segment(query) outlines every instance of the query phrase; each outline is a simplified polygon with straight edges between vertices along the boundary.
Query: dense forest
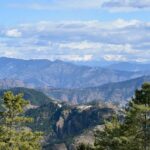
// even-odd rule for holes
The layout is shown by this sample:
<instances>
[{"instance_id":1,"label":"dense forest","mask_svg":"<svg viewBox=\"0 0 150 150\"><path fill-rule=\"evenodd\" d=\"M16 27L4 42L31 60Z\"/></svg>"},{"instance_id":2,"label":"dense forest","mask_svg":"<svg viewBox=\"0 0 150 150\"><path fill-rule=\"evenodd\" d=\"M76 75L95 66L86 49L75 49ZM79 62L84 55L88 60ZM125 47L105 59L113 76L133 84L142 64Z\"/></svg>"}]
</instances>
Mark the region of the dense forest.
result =
<instances>
[{"instance_id":1,"label":"dense forest","mask_svg":"<svg viewBox=\"0 0 150 150\"><path fill-rule=\"evenodd\" d=\"M104 122L101 122L102 128L92 131L94 134L95 140L94 144L79 143L76 147L79 150L150 150L150 83L144 83L141 88L136 90L134 95L131 100L126 107L117 111L112 111L111 117L105 118ZM50 130L42 129L34 125L34 120L38 113L40 117L41 110L35 109L27 110L27 105L31 105L28 101L24 99L23 94L18 94L16 95L9 91L4 93L4 95L2 96L0 118L0 150L34 150L45 149L45 138L46 132L53 132ZM75 118L76 122L73 122L72 127L77 123L77 118L79 116L78 111L74 109L70 117ZM58 109L55 104L51 102L49 105L54 105L52 110ZM97 114L92 112L92 114L88 112L87 115L91 115L90 118ZM66 111L68 106L65 106L65 110L62 112ZM97 113L101 113L105 109L101 109L101 112ZM50 115L54 118L54 113ZM58 111L55 115L59 113L62 111ZM41 109L44 109L47 104ZM94 118L92 118L93 123L94 122ZM99 120L95 120L97 122ZM84 114L85 118L85 112ZM42 130L42 132L39 131Z\"/></svg>"},{"instance_id":2,"label":"dense forest","mask_svg":"<svg viewBox=\"0 0 150 150\"><path fill-rule=\"evenodd\" d=\"M135 90L135 95L132 99L132 100L128 105L124 111L123 115L121 118L120 114L117 114L112 117L111 121L106 121L104 125L104 129L100 131L100 130L95 132L95 142L93 147L89 145L87 145L81 144L78 148L78 150L149 150L150 148L150 85L149 83L145 83L140 90Z\"/></svg>"},{"instance_id":3,"label":"dense forest","mask_svg":"<svg viewBox=\"0 0 150 150\"><path fill-rule=\"evenodd\" d=\"M32 122L32 118L26 117L25 117L22 115L20 115L24 112L24 108L29 104L29 102L23 99L23 95L21 94L14 95L12 92L8 91L9 92L5 92L3 98L3 105L4 111L2 112L0 112L0 149L3 150L37 150L41 149L41 145L42 146L40 141L42 140L42 133L38 132L33 132L28 128L25 125L25 123L30 122Z\"/></svg>"}]
</instances>

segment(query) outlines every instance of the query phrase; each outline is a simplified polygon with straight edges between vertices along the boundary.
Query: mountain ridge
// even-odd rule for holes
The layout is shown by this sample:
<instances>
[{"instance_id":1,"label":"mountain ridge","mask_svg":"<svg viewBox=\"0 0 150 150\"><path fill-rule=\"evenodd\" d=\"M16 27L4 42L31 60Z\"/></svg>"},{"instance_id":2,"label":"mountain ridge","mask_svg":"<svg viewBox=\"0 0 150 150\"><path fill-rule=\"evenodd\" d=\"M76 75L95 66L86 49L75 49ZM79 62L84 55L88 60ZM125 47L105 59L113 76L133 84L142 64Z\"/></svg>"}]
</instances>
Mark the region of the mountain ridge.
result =
<instances>
[{"instance_id":1,"label":"mountain ridge","mask_svg":"<svg viewBox=\"0 0 150 150\"><path fill-rule=\"evenodd\" d=\"M30 87L46 87L67 88L83 88L88 87L97 86L111 82L117 82L126 80L141 76L143 75L139 72L136 72L116 71L115 70L98 67L79 66L68 62L64 62L59 60L54 61L44 60L24 60L18 59L8 58L2 57L4 58L0 58L0 79L2 79L6 78L12 80L19 80Z\"/></svg>"},{"instance_id":2,"label":"mountain ridge","mask_svg":"<svg viewBox=\"0 0 150 150\"><path fill-rule=\"evenodd\" d=\"M63 100L65 101L69 101L72 103L84 103L96 100L101 101L108 101L115 102L119 103L124 104L133 96L135 90L141 86L144 82L150 82L150 76L145 76L141 77L125 81L121 82L114 83L110 83L95 87L88 88L70 89L54 89L52 88L48 90L49 89L42 89L43 91L51 97L57 99Z\"/></svg>"},{"instance_id":3,"label":"mountain ridge","mask_svg":"<svg viewBox=\"0 0 150 150\"><path fill-rule=\"evenodd\" d=\"M134 70L134 72L139 71L144 71L146 74L146 72L150 72L150 64L143 63L139 63L127 62L121 62L113 64L112 64L106 67L106 68L110 69L110 68L114 70L127 71L133 72Z\"/></svg>"}]
</instances>

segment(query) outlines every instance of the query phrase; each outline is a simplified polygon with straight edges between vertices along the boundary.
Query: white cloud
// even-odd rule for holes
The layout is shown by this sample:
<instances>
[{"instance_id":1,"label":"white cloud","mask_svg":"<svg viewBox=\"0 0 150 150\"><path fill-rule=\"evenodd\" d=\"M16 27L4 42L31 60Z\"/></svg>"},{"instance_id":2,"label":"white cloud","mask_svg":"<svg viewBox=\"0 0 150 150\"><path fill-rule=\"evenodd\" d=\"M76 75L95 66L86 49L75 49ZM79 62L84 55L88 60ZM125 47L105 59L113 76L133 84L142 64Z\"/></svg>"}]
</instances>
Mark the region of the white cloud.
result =
<instances>
[{"instance_id":1,"label":"white cloud","mask_svg":"<svg viewBox=\"0 0 150 150\"><path fill-rule=\"evenodd\" d=\"M46 22L42 22L31 24L25 24L19 25L13 28L2 29L3 32L1 32L0 53L1 56L6 55L10 56L11 54L19 58L37 58L58 59L79 61L83 60L83 61L104 59L109 61L110 60L120 61L131 60L148 60L150 57L150 47L149 43L150 39L150 22L144 22L137 20L130 20L130 21L119 19L110 22L92 21L74 21Z\"/></svg>"},{"instance_id":2,"label":"white cloud","mask_svg":"<svg viewBox=\"0 0 150 150\"><path fill-rule=\"evenodd\" d=\"M46 2L36 2L32 3L34 2L22 3L11 4L8 6L15 8L23 8L39 10L54 10L71 9L91 9L100 8L103 2L102 0L78 0L72 1L74 0L54 0L56 1Z\"/></svg>"},{"instance_id":3,"label":"white cloud","mask_svg":"<svg viewBox=\"0 0 150 150\"><path fill-rule=\"evenodd\" d=\"M66 48L69 49L67 48L72 49L84 50L89 49L100 49L102 46L102 44L97 42L98 43L94 42L83 41L79 42L75 42L65 43L60 43L59 46L60 48L64 48L64 49Z\"/></svg>"},{"instance_id":4,"label":"white cloud","mask_svg":"<svg viewBox=\"0 0 150 150\"><path fill-rule=\"evenodd\" d=\"M51 60L57 60L55 59L66 61L88 61L92 60L92 58L93 56L89 54L85 55L79 55L73 54L75 55L71 54L70 55L66 54L63 54L61 55L50 55L49 58Z\"/></svg>"},{"instance_id":5,"label":"white cloud","mask_svg":"<svg viewBox=\"0 0 150 150\"><path fill-rule=\"evenodd\" d=\"M137 26L141 24L142 23L138 20L136 20L126 21L122 19L118 19L114 21L113 21L111 25L112 25L113 28L123 28L133 26Z\"/></svg>"},{"instance_id":6,"label":"white cloud","mask_svg":"<svg viewBox=\"0 0 150 150\"><path fill-rule=\"evenodd\" d=\"M110 9L115 8L117 11L117 9L121 11L135 10L144 9L149 9L150 7L150 0L109 0L105 2L102 4L102 7L108 8Z\"/></svg>"},{"instance_id":7,"label":"white cloud","mask_svg":"<svg viewBox=\"0 0 150 150\"><path fill-rule=\"evenodd\" d=\"M68 61L88 61L92 60L92 57L94 56L90 55L82 55L84 56L76 55L60 55L58 58L58 59Z\"/></svg>"},{"instance_id":8,"label":"white cloud","mask_svg":"<svg viewBox=\"0 0 150 150\"><path fill-rule=\"evenodd\" d=\"M104 55L104 57L103 58L108 61L127 61L127 58L125 56L121 55Z\"/></svg>"},{"instance_id":9,"label":"white cloud","mask_svg":"<svg viewBox=\"0 0 150 150\"><path fill-rule=\"evenodd\" d=\"M22 33L16 29L9 29L11 30L7 30L5 34L6 34L6 36L10 37L14 37L17 38L22 36Z\"/></svg>"}]
</instances>

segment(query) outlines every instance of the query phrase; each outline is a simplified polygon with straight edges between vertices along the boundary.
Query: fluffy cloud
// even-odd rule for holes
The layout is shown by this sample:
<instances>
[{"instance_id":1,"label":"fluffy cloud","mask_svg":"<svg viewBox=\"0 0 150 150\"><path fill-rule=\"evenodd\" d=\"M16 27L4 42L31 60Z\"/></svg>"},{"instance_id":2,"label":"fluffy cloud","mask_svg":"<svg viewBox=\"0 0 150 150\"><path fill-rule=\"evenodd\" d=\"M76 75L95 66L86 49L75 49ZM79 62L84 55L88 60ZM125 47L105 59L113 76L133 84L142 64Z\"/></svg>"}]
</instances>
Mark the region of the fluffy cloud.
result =
<instances>
[{"instance_id":1,"label":"fluffy cloud","mask_svg":"<svg viewBox=\"0 0 150 150\"><path fill-rule=\"evenodd\" d=\"M93 56L91 55L87 55L89 54L85 55L80 56L82 55L74 55L76 54L72 55L66 55L68 54L64 55L54 55L50 56L50 59L53 60L60 59L58 60L69 61L91 61Z\"/></svg>"},{"instance_id":2,"label":"fluffy cloud","mask_svg":"<svg viewBox=\"0 0 150 150\"><path fill-rule=\"evenodd\" d=\"M140 0L142 1L136 0L110 0L108 1L103 3L102 6L102 7L111 8L122 8L120 9L124 8L128 8L141 9L150 8L150 0Z\"/></svg>"},{"instance_id":3,"label":"fluffy cloud","mask_svg":"<svg viewBox=\"0 0 150 150\"><path fill-rule=\"evenodd\" d=\"M91 50L92 49L98 49L102 48L102 44L97 42L98 43L94 42L82 41L78 42L61 43L59 45L59 47L65 49L73 49L78 50L76 49L80 50L84 50L87 49L85 50L89 49Z\"/></svg>"},{"instance_id":4,"label":"fluffy cloud","mask_svg":"<svg viewBox=\"0 0 150 150\"><path fill-rule=\"evenodd\" d=\"M104 59L108 61L127 61L127 58L125 56L121 55L104 55Z\"/></svg>"},{"instance_id":5,"label":"fluffy cloud","mask_svg":"<svg viewBox=\"0 0 150 150\"><path fill-rule=\"evenodd\" d=\"M17 30L19 29L9 29L11 30L7 30L5 34L7 35L5 36L12 37L17 37L15 38L20 37L21 37L22 33L19 31Z\"/></svg>"},{"instance_id":6,"label":"fluffy cloud","mask_svg":"<svg viewBox=\"0 0 150 150\"><path fill-rule=\"evenodd\" d=\"M30 58L45 58L55 60L53 59L58 59L72 61L82 61L97 60L104 59L108 61L149 61L150 55L150 43L149 45L150 37L150 22L144 22L137 20L132 20L128 21L120 19L109 22L91 21L77 21L45 22L41 22L33 24L22 24L17 26L13 28L1 29L0 34L1 39L0 46L0 55L5 56L29 59Z\"/></svg>"}]
</instances>

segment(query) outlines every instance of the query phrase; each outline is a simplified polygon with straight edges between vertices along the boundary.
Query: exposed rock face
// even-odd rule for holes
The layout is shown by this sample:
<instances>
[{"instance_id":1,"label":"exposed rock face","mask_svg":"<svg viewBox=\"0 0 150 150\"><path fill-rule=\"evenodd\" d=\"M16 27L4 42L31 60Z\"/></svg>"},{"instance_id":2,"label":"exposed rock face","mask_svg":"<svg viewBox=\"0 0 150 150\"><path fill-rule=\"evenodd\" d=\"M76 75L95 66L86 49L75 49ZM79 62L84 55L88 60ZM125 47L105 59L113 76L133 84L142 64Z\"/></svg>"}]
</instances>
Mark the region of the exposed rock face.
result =
<instances>
[{"instance_id":1,"label":"exposed rock face","mask_svg":"<svg viewBox=\"0 0 150 150\"><path fill-rule=\"evenodd\" d=\"M62 135L63 133L62 128L63 130L64 124L64 118L60 117L58 121L56 123L56 131L57 133Z\"/></svg>"},{"instance_id":2,"label":"exposed rock face","mask_svg":"<svg viewBox=\"0 0 150 150\"><path fill-rule=\"evenodd\" d=\"M36 109L28 110L27 114L26 115L34 118L34 123L30 125L31 128L45 132L47 136L45 141L47 144L43 147L48 150L48 149L53 148L53 146L58 148L58 150L62 147L62 149L65 149L64 143L66 146L67 150L74 150L76 144L73 143L79 143L74 138L77 136L81 135L84 131L95 127L96 125L101 124L103 123L104 119L106 119L110 118L110 117L114 111L114 110L106 105L91 104L79 106L74 106L68 105L65 103L60 104L59 102L52 102L50 103L42 106ZM87 140L85 139L86 142L90 136L93 133L88 133ZM80 136L81 139L84 136ZM59 144L60 145L55 145L55 144Z\"/></svg>"}]
</instances>

